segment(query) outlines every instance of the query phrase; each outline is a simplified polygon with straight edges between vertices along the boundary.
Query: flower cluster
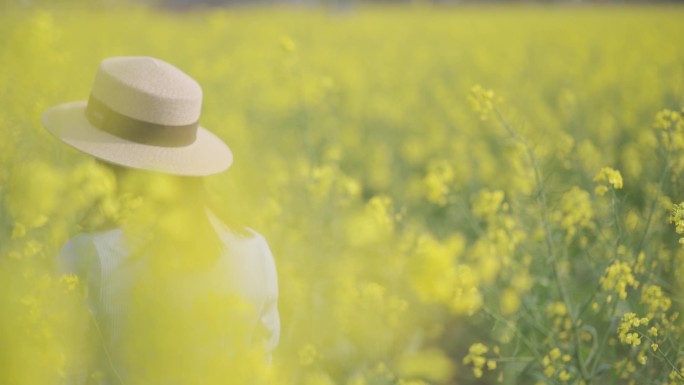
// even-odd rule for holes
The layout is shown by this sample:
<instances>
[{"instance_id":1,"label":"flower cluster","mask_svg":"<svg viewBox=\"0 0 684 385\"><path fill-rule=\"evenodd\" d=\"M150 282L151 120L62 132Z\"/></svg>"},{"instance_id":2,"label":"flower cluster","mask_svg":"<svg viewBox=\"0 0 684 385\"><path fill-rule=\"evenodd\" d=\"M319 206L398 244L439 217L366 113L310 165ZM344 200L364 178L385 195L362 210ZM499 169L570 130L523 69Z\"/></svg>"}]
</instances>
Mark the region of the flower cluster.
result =
<instances>
[{"instance_id":1,"label":"flower cluster","mask_svg":"<svg viewBox=\"0 0 684 385\"><path fill-rule=\"evenodd\" d=\"M620 342L621 342L627 345L638 346L641 344L641 335L637 328L642 327L646 327L650 320L646 317L639 317L634 313L630 313L623 314L622 320L618 327L617 331Z\"/></svg>"},{"instance_id":2,"label":"flower cluster","mask_svg":"<svg viewBox=\"0 0 684 385\"><path fill-rule=\"evenodd\" d=\"M604 275L599 280L602 290L614 292L621 299L626 299L628 294L627 291L630 287L634 289L638 288L639 283L635 278L629 265L624 262L617 261L606 268Z\"/></svg>"},{"instance_id":3,"label":"flower cluster","mask_svg":"<svg viewBox=\"0 0 684 385\"><path fill-rule=\"evenodd\" d=\"M485 345L481 343L475 343L469 347L468 354L463 358L463 363L467 365L472 365L472 370L475 377L479 378L483 376L485 368L491 371L496 369L497 365L496 360L484 356L489 352L489 348Z\"/></svg>"},{"instance_id":4,"label":"flower cluster","mask_svg":"<svg viewBox=\"0 0 684 385\"><path fill-rule=\"evenodd\" d=\"M470 93L468 97L468 102L470 106L473 111L479 114L481 120L487 120L489 116L494 109L494 93L491 89L486 89L479 85L476 85L471 88Z\"/></svg>"},{"instance_id":5,"label":"flower cluster","mask_svg":"<svg viewBox=\"0 0 684 385\"><path fill-rule=\"evenodd\" d=\"M684 202L679 204L674 204L672 207L669 218L669 222L675 226L675 232L678 234L684 234ZM680 244L684 244L684 237L680 237L679 240Z\"/></svg>"},{"instance_id":6,"label":"flower cluster","mask_svg":"<svg viewBox=\"0 0 684 385\"><path fill-rule=\"evenodd\" d=\"M671 298L665 294L660 286L653 284L645 284L642 290L641 301L647 308L647 318L653 319L658 315L666 314L670 309L672 302Z\"/></svg>"},{"instance_id":7,"label":"flower cluster","mask_svg":"<svg viewBox=\"0 0 684 385\"><path fill-rule=\"evenodd\" d=\"M653 124L655 128L663 130L668 130L681 132L684 128L684 107L681 112L668 109L664 109L658 112L655 117Z\"/></svg>"},{"instance_id":8,"label":"flower cluster","mask_svg":"<svg viewBox=\"0 0 684 385\"><path fill-rule=\"evenodd\" d=\"M565 239L568 243L573 240L578 233L583 230L591 230L595 228L595 224L593 221L595 214L591 203L590 194L586 191L574 185L570 190L564 193L560 199L559 206L557 210L552 214L552 218L566 233Z\"/></svg>"},{"instance_id":9,"label":"flower cluster","mask_svg":"<svg viewBox=\"0 0 684 385\"><path fill-rule=\"evenodd\" d=\"M618 190L623 188L623 181L622 176L620 172L612 168L608 167L603 167L599 173L595 176L593 180L598 183L595 189L595 193L600 196L603 196L609 189L611 186L614 190Z\"/></svg>"},{"instance_id":10,"label":"flower cluster","mask_svg":"<svg viewBox=\"0 0 684 385\"><path fill-rule=\"evenodd\" d=\"M550 379L556 378L563 382L569 381L572 377L571 372L566 365L572 361L572 357L568 354L562 353L560 349L557 347L551 350L543 357L542 362L544 375Z\"/></svg>"},{"instance_id":11,"label":"flower cluster","mask_svg":"<svg viewBox=\"0 0 684 385\"><path fill-rule=\"evenodd\" d=\"M434 162L429 165L427 174L424 179L425 189L425 193L427 200L440 206L446 205L447 201L447 195L450 190L449 185L454 179L454 171L450 164L446 161L443 160L438 162Z\"/></svg>"}]
</instances>

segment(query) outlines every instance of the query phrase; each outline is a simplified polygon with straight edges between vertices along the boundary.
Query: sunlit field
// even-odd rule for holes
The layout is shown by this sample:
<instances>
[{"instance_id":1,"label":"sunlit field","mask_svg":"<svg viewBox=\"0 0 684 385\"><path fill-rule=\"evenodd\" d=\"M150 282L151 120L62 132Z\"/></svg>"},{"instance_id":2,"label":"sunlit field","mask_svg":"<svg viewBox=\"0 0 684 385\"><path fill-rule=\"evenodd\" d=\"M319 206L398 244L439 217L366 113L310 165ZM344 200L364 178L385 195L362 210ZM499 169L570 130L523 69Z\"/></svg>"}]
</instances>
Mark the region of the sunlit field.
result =
<instances>
[{"instance_id":1,"label":"sunlit field","mask_svg":"<svg viewBox=\"0 0 684 385\"><path fill-rule=\"evenodd\" d=\"M82 368L84 384L168 384L417 385L436 384L684 384L683 251L684 188L684 7L608 6L435 7L417 6L339 9L237 8L177 12L131 8L90 9L46 8L0 9L0 385L68 384L73 368ZM240 345L245 309L237 299L195 298L187 317L165 300L131 308L131 330L122 340L118 358L107 355L106 366L116 361L122 374L94 362L97 348L87 341L94 328L84 300L92 289L76 275L62 274L54 267L58 249L77 232L97 231L99 224L112 220L127 230L155 223L167 235L196 241L207 235L175 209L185 201L162 177L148 204L133 194L121 194L108 170L53 138L39 122L45 108L68 101L87 99L99 61L115 55L151 55L177 65L203 85L204 101L201 122L230 145L236 160L228 172L207 180L215 212L226 221L255 229L266 237L278 265L282 335L270 365L252 347ZM151 276L167 288L207 265L206 252L188 246L183 260L168 264L163 240L152 251ZM212 331L222 330L225 319L237 336L230 354L212 348ZM180 360L175 352L201 351L191 360Z\"/></svg>"}]
</instances>

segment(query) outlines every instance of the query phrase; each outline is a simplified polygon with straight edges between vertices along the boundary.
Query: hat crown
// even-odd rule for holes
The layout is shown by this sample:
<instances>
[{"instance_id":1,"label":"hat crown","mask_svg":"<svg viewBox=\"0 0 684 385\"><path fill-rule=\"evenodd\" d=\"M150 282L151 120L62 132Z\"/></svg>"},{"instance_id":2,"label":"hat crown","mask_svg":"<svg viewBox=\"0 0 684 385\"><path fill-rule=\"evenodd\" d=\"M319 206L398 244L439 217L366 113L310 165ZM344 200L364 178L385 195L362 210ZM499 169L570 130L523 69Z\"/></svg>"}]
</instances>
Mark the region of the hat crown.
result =
<instances>
[{"instance_id":1,"label":"hat crown","mask_svg":"<svg viewBox=\"0 0 684 385\"><path fill-rule=\"evenodd\" d=\"M113 110L128 117L146 122L165 125L185 125L197 122L200 118L202 99L202 90L197 82L178 68L162 60L150 57L112 57L102 61L96 74L91 95Z\"/></svg>"}]
</instances>

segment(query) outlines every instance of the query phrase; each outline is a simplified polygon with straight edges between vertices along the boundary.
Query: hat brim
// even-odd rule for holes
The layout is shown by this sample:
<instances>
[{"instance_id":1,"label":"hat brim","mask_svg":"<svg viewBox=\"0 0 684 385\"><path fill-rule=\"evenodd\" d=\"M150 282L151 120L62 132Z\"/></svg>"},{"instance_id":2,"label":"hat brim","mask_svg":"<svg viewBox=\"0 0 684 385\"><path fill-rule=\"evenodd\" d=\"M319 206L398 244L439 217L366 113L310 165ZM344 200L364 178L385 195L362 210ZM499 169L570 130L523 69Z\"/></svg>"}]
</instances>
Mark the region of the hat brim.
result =
<instances>
[{"instance_id":1,"label":"hat brim","mask_svg":"<svg viewBox=\"0 0 684 385\"><path fill-rule=\"evenodd\" d=\"M83 152L108 162L132 168L177 175L192 176L205 176L219 173L229 168L233 160L233 156L229 147L219 138L203 127L198 127L196 139L191 145L180 147L164 147L137 143L126 140L101 130L92 125L86 117L84 112L88 101L77 101L56 106L47 110L42 117L42 123L49 132L65 143Z\"/></svg>"}]
</instances>

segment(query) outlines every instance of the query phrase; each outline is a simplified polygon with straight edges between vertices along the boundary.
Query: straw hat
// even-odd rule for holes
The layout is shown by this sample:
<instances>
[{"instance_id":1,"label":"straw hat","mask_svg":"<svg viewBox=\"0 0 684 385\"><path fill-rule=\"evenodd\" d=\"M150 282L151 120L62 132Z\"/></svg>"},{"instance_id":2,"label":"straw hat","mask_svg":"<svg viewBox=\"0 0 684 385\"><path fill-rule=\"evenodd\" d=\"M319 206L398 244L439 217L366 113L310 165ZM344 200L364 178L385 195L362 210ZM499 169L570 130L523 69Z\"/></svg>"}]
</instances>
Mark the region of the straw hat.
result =
<instances>
[{"instance_id":1,"label":"straw hat","mask_svg":"<svg viewBox=\"0 0 684 385\"><path fill-rule=\"evenodd\" d=\"M206 129L198 125L201 110L202 94L200 86L195 80L174 66L161 60L149 57L112 57L102 61L96 74L89 100L62 104L47 110L42 117L42 121L47 130L64 142L81 151L108 162L128 167L178 175L203 176L218 173L227 169L232 163L232 152L224 142Z\"/></svg>"}]
</instances>

